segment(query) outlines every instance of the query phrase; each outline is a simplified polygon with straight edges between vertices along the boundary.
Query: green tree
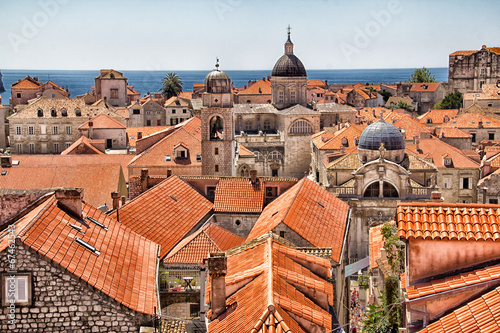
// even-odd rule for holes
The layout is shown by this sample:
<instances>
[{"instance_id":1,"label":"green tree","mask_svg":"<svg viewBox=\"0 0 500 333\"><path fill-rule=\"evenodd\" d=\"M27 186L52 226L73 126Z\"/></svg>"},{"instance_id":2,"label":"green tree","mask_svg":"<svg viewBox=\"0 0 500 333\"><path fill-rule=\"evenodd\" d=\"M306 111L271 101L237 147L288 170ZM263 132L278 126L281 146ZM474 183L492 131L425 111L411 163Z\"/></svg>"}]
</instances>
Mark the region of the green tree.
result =
<instances>
[{"instance_id":1,"label":"green tree","mask_svg":"<svg viewBox=\"0 0 500 333\"><path fill-rule=\"evenodd\" d=\"M385 91L383 91L379 93L383 96L383 98L384 102L386 103L391 96L393 96L391 92Z\"/></svg>"},{"instance_id":2,"label":"green tree","mask_svg":"<svg viewBox=\"0 0 500 333\"><path fill-rule=\"evenodd\" d=\"M457 91L456 92L447 94L444 99L435 105L435 109L458 109L462 107L463 100L463 96L461 92Z\"/></svg>"},{"instance_id":3,"label":"green tree","mask_svg":"<svg viewBox=\"0 0 500 333\"><path fill-rule=\"evenodd\" d=\"M389 106L389 108L394 109L403 109L411 112L413 111L413 107L405 102L401 100L397 103L397 104Z\"/></svg>"},{"instance_id":4,"label":"green tree","mask_svg":"<svg viewBox=\"0 0 500 333\"><path fill-rule=\"evenodd\" d=\"M167 99L168 99L173 96L178 96L178 94L183 91L182 90L183 83L179 76L176 73L170 72L163 78L162 83L161 92L163 96Z\"/></svg>"},{"instance_id":5,"label":"green tree","mask_svg":"<svg viewBox=\"0 0 500 333\"><path fill-rule=\"evenodd\" d=\"M425 66L421 69L415 69L414 73L410 75L409 82L414 83L435 82L436 82L434 75L432 75L429 69L428 70Z\"/></svg>"}]
</instances>

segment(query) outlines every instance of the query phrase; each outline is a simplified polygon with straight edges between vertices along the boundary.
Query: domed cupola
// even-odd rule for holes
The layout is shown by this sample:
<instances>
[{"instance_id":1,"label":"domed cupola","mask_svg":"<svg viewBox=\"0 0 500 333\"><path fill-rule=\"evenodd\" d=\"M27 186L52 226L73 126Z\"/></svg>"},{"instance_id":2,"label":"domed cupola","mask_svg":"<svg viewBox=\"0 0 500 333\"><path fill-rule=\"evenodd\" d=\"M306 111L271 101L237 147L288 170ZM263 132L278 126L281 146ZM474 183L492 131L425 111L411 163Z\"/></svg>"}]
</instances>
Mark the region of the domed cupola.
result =
<instances>
[{"instance_id":1,"label":"domed cupola","mask_svg":"<svg viewBox=\"0 0 500 333\"><path fill-rule=\"evenodd\" d=\"M231 93L231 81L229 75L219 69L219 62L218 58L215 66L216 68L209 73L205 78L204 83L205 88L205 92L210 93Z\"/></svg>"},{"instance_id":2,"label":"domed cupola","mask_svg":"<svg viewBox=\"0 0 500 333\"><path fill-rule=\"evenodd\" d=\"M386 122L382 119L371 124L361 133L358 146L359 156L363 163L369 162L381 157L381 146L383 146L384 154L382 157L396 163L400 163L403 161L405 148L405 142L402 133L393 125Z\"/></svg>"},{"instance_id":3,"label":"domed cupola","mask_svg":"<svg viewBox=\"0 0 500 333\"><path fill-rule=\"evenodd\" d=\"M305 77L307 76L305 68L300 59L296 57L293 53L293 44L290 37L290 26L288 29L288 38L285 44L285 52L283 56L279 58L274 67L272 71L272 76L291 77Z\"/></svg>"}]
</instances>

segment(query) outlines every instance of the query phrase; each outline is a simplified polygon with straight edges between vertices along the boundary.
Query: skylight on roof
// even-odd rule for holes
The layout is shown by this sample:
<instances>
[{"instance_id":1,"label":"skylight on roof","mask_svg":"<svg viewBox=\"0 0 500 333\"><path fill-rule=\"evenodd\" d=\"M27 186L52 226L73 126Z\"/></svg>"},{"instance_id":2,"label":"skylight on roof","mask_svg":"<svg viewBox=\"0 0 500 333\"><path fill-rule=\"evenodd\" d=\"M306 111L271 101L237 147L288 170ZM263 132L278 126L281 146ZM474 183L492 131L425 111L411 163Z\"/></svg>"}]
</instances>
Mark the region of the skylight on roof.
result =
<instances>
[{"instance_id":1,"label":"skylight on roof","mask_svg":"<svg viewBox=\"0 0 500 333\"><path fill-rule=\"evenodd\" d=\"M107 231L108 231L108 227L105 226L105 225L91 217L87 216L86 218L93 223Z\"/></svg>"},{"instance_id":2,"label":"skylight on roof","mask_svg":"<svg viewBox=\"0 0 500 333\"><path fill-rule=\"evenodd\" d=\"M170 198L176 202L178 201L177 198L174 197L170 195Z\"/></svg>"},{"instance_id":3,"label":"skylight on roof","mask_svg":"<svg viewBox=\"0 0 500 333\"><path fill-rule=\"evenodd\" d=\"M100 255L100 251L99 251L94 247L89 244L80 238L78 237L76 237L75 240L77 243L83 246L87 249L96 254L99 256Z\"/></svg>"},{"instance_id":4,"label":"skylight on roof","mask_svg":"<svg viewBox=\"0 0 500 333\"><path fill-rule=\"evenodd\" d=\"M83 233L82 229L81 227L74 224L70 224L69 226L78 231Z\"/></svg>"},{"instance_id":5,"label":"skylight on roof","mask_svg":"<svg viewBox=\"0 0 500 333\"><path fill-rule=\"evenodd\" d=\"M1 175L4 176L7 174L7 171L1 171Z\"/></svg>"},{"instance_id":6,"label":"skylight on roof","mask_svg":"<svg viewBox=\"0 0 500 333\"><path fill-rule=\"evenodd\" d=\"M12 163L12 165L19 165L20 161L19 163L19 160L13 160Z\"/></svg>"}]
</instances>

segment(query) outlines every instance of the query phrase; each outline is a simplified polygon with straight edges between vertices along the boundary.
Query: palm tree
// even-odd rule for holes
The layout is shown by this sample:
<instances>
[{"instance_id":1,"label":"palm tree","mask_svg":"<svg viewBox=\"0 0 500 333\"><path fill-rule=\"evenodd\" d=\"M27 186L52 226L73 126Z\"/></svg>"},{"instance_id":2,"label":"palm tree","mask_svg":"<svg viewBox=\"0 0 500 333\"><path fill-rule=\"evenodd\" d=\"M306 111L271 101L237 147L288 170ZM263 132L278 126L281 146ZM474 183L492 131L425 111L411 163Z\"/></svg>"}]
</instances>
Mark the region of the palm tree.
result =
<instances>
[{"instance_id":1,"label":"palm tree","mask_svg":"<svg viewBox=\"0 0 500 333\"><path fill-rule=\"evenodd\" d=\"M182 93L182 87L183 83L179 76L175 73L171 72L166 75L164 79L162 80L163 84L160 90L161 90L162 95L167 99L168 99L173 96L177 96L181 91Z\"/></svg>"}]
</instances>

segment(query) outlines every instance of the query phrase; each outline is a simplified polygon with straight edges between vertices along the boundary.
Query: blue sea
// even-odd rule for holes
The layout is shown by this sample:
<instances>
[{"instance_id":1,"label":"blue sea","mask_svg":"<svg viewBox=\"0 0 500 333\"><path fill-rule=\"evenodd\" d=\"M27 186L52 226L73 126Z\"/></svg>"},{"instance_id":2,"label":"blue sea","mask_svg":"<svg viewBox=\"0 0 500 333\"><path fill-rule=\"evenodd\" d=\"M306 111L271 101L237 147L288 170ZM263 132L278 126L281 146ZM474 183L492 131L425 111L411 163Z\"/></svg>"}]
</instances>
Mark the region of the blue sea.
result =
<instances>
[{"instance_id":1,"label":"blue sea","mask_svg":"<svg viewBox=\"0 0 500 333\"><path fill-rule=\"evenodd\" d=\"M94 84L94 77L99 76L99 70L0 70L3 75L3 82L6 92L1 94L3 104L8 104L10 96L10 88L12 84L28 75L44 82L51 80L62 87L70 89L71 97L87 93ZM393 83L408 80L415 68L406 68L404 69L367 69L345 70L307 70L308 78L326 80L330 83L338 83L353 84L358 82L365 83ZM183 91L192 91L194 82L203 82L205 77L210 71L134 71L121 71L128 80L128 84L134 86L134 89L143 95L160 90L162 80L168 72L176 72L183 82ZM247 84L249 80L258 80L271 74L271 70L227 70L226 72L231 78L235 87L240 88ZM430 68L431 72L439 82L448 81L448 68Z\"/></svg>"}]
</instances>

